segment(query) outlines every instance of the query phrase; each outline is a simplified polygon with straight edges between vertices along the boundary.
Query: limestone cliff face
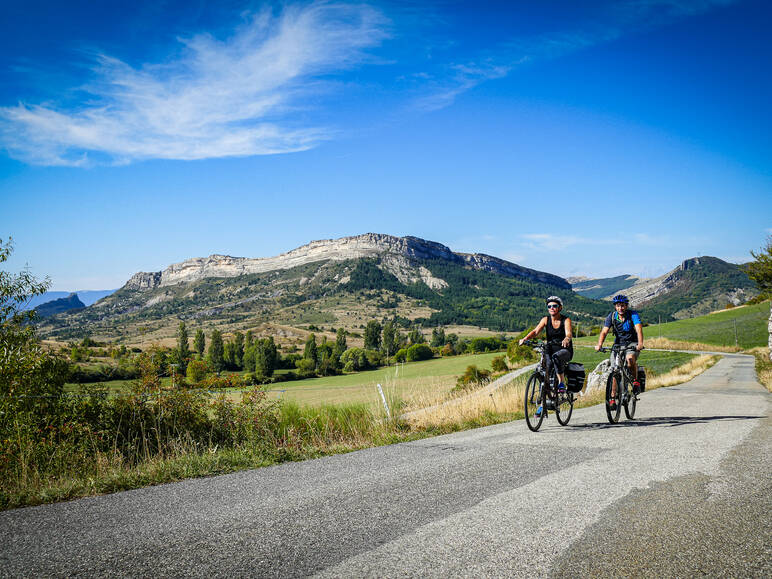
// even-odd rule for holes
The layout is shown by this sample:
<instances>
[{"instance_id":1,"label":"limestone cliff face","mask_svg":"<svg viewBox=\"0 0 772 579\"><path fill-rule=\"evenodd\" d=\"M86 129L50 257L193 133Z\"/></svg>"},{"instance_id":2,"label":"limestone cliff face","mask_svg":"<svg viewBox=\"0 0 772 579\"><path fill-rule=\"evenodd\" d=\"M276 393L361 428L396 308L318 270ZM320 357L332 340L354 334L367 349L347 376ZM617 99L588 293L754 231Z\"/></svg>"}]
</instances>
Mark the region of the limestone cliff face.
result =
<instances>
[{"instance_id":1,"label":"limestone cliff face","mask_svg":"<svg viewBox=\"0 0 772 579\"><path fill-rule=\"evenodd\" d=\"M674 269L660 277L652 279L642 279L630 288L625 291L632 303L638 305L643 304L663 294L670 292L683 277L683 272L700 265L702 258L696 257L685 260L678 266Z\"/></svg>"},{"instance_id":2,"label":"limestone cliff face","mask_svg":"<svg viewBox=\"0 0 772 579\"><path fill-rule=\"evenodd\" d=\"M501 274L555 285L570 290L570 284L564 279L554 275L525 268L497 258L481 254L458 254L441 244L410 236L402 237L369 233L363 235L327 240L312 241L308 244L275 257L261 258L250 258L213 255L203 258L195 258L171 265L161 272L138 272L127 283L125 289L145 290L182 283L188 283L211 277L234 277L242 275L288 269L310 263L329 260L338 261L366 258L381 258L383 267L405 283L422 280L432 288L440 289L448 284L442 280L431 276L430 272L419 264L422 259L442 259Z\"/></svg>"}]
</instances>

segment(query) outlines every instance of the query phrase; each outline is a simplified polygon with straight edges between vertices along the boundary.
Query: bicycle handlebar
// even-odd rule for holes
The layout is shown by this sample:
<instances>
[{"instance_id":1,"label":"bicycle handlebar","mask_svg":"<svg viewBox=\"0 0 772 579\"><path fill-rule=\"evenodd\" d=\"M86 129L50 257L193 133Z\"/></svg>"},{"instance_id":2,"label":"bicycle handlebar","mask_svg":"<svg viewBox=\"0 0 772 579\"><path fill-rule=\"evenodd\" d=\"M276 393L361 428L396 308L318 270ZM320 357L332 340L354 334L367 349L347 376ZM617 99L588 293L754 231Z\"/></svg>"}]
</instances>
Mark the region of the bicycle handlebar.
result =
<instances>
[{"instance_id":1,"label":"bicycle handlebar","mask_svg":"<svg viewBox=\"0 0 772 579\"><path fill-rule=\"evenodd\" d=\"M597 350L604 353L617 351L635 350L637 347L629 345L623 346L616 344L610 348L606 347L602 347ZM641 347L641 350L645 349L645 347Z\"/></svg>"}]
</instances>

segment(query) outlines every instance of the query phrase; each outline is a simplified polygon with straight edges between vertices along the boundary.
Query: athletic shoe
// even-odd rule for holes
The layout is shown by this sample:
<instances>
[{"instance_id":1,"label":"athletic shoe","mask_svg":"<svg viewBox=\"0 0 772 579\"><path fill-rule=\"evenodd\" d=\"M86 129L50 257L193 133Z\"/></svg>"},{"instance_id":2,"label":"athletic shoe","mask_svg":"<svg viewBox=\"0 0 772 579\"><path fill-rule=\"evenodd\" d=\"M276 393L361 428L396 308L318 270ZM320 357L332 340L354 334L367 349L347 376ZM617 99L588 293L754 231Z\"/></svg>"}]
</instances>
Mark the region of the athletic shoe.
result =
<instances>
[{"instance_id":1,"label":"athletic shoe","mask_svg":"<svg viewBox=\"0 0 772 579\"><path fill-rule=\"evenodd\" d=\"M564 383L562 382L561 381L558 385L558 393L565 393L566 391L566 387Z\"/></svg>"},{"instance_id":2,"label":"athletic shoe","mask_svg":"<svg viewBox=\"0 0 772 579\"><path fill-rule=\"evenodd\" d=\"M633 384L633 392L636 396L637 395L640 393L640 382L636 381L634 381Z\"/></svg>"},{"instance_id":3,"label":"athletic shoe","mask_svg":"<svg viewBox=\"0 0 772 579\"><path fill-rule=\"evenodd\" d=\"M613 399L609 401L608 400L608 405L611 410L617 409L616 408L616 401L617 400Z\"/></svg>"},{"instance_id":4,"label":"athletic shoe","mask_svg":"<svg viewBox=\"0 0 772 579\"><path fill-rule=\"evenodd\" d=\"M538 418L541 417L543 410L542 406L541 405L537 408L535 416Z\"/></svg>"}]
</instances>

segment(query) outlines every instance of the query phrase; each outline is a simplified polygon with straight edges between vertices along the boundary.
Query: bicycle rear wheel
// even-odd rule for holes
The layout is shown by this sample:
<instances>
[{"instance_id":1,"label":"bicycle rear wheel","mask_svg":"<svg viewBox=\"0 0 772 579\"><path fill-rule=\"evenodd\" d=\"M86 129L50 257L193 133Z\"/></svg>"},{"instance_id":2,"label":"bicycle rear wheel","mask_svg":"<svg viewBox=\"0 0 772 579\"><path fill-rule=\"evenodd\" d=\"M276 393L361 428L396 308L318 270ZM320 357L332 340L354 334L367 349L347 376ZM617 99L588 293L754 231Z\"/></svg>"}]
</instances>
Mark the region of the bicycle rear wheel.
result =
<instances>
[{"instance_id":1,"label":"bicycle rear wheel","mask_svg":"<svg viewBox=\"0 0 772 579\"><path fill-rule=\"evenodd\" d=\"M556 406L555 411L557 420L559 424L564 426L568 424L572 414L574 402L573 393L569 392L557 394Z\"/></svg>"},{"instance_id":2,"label":"bicycle rear wheel","mask_svg":"<svg viewBox=\"0 0 772 579\"><path fill-rule=\"evenodd\" d=\"M543 405L542 394L542 382L540 374L534 373L528 380L526 386L524 404L525 415L527 426L531 431L536 432L540 427L543 421L546 410L542 408L541 412L537 417L537 409Z\"/></svg>"},{"instance_id":3,"label":"bicycle rear wheel","mask_svg":"<svg viewBox=\"0 0 772 579\"><path fill-rule=\"evenodd\" d=\"M630 420L634 419L637 403L637 398L632 389L631 383L625 378L624 381L624 387L627 394L627 400L624 406L626 418Z\"/></svg>"},{"instance_id":4,"label":"bicycle rear wheel","mask_svg":"<svg viewBox=\"0 0 772 579\"><path fill-rule=\"evenodd\" d=\"M618 384L616 396L612 398L612 391L615 379L619 382L618 375L612 372L607 379L606 394L606 401L605 405L608 421L613 424L617 423L621 412L620 395L622 385ZM614 404L613 410L610 405L613 400Z\"/></svg>"}]
</instances>

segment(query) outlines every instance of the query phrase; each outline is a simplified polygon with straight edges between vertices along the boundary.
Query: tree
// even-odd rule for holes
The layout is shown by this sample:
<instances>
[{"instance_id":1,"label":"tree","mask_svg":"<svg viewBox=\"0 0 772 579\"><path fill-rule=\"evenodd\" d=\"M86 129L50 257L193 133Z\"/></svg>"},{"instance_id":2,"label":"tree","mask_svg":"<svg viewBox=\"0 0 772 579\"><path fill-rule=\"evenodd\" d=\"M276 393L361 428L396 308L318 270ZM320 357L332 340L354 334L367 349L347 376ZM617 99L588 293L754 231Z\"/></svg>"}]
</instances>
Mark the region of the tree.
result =
<instances>
[{"instance_id":1,"label":"tree","mask_svg":"<svg viewBox=\"0 0 772 579\"><path fill-rule=\"evenodd\" d=\"M340 358L344 351L345 352L347 348L347 344L346 333L343 328L339 328L336 333L336 340L333 349L332 361L336 368L340 365Z\"/></svg>"},{"instance_id":2,"label":"tree","mask_svg":"<svg viewBox=\"0 0 772 579\"><path fill-rule=\"evenodd\" d=\"M224 345L220 331L215 329L212 332L207 356L209 364L214 372L219 372L224 369L225 364L224 355Z\"/></svg>"},{"instance_id":3,"label":"tree","mask_svg":"<svg viewBox=\"0 0 772 579\"><path fill-rule=\"evenodd\" d=\"M278 352L273 337L268 337L257 341L255 349L256 350L255 363L255 372L263 377L272 377L278 361Z\"/></svg>"},{"instance_id":4,"label":"tree","mask_svg":"<svg viewBox=\"0 0 772 579\"><path fill-rule=\"evenodd\" d=\"M177 337L178 339L176 354L178 361L180 373L184 374L186 370L188 360L190 357L190 353L188 341L189 341L187 330L184 322L180 320Z\"/></svg>"},{"instance_id":5,"label":"tree","mask_svg":"<svg viewBox=\"0 0 772 579\"><path fill-rule=\"evenodd\" d=\"M370 350L376 350L380 349L381 341L381 331L382 329L380 323L374 320L372 320L367 323L364 334L364 348Z\"/></svg>"},{"instance_id":6,"label":"tree","mask_svg":"<svg viewBox=\"0 0 772 579\"><path fill-rule=\"evenodd\" d=\"M206 376L208 369L206 362L199 360L193 360L187 365L186 374L188 380L193 383L198 383L203 380Z\"/></svg>"},{"instance_id":7,"label":"tree","mask_svg":"<svg viewBox=\"0 0 772 579\"><path fill-rule=\"evenodd\" d=\"M409 340L411 345L425 343L425 338L422 333L419 329L415 328L409 332Z\"/></svg>"},{"instance_id":8,"label":"tree","mask_svg":"<svg viewBox=\"0 0 772 579\"><path fill-rule=\"evenodd\" d=\"M772 297L772 235L767 237L766 246L757 252L751 251L751 254L756 260L745 265L745 269L746 273L756 284L759 288L763 297Z\"/></svg>"},{"instance_id":9,"label":"tree","mask_svg":"<svg viewBox=\"0 0 772 579\"><path fill-rule=\"evenodd\" d=\"M225 369L232 370L237 370L236 361L236 349L235 345L232 341L224 342L223 358L225 366Z\"/></svg>"},{"instance_id":10,"label":"tree","mask_svg":"<svg viewBox=\"0 0 772 579\"><path fill-rule=\"evenodd\" d=\"M315 367L318 362L318 356L316 340L315 334L311 333L308 337L305 343L304 353L303 358L308 360L312 360Z\"/></svg>"},{"instance_id":11,"label":"tree","mask_svg":"<svg viewBox=\"0 0 772 579\"><path fill-rule=\"evenodd\" d=\"M245 350L253 345L253 335L252 330L248 330L246 333L244 346Z\"/></svg>"},{"instance_id":12,"label":"tree","mask_svg":"<svg viewBox=\"0 0 772 579\"><path fill-rule=\"evenodd\" d=\"M756 283L760 290L762 298L772 297L772 235L767 237L766 245L758 253L751 250L751 255L757 260L746 265L746 272L751 279ZM770 304L770 314L768 326L769 332L768 344L769 352L769 359L772 360L772 301Z\"/></svg>"},{"instance_id":13,"label":"tree","mask_svg":"<svg viewBox=\"0 0 772 579\"><path fill-rule=\"evenodd\" d=\"M442 347L445 343L445 333L444 328L440 327L436 328L433 328L432 333L431 347Z\"/></svg>"},{"instance_id":14,"label":"tree","mask_svg":"<svg viewBox=\"0 0 772 579\"><path fill-rule=\"evenodd\" d=\"M206 342L205 335L202 329L198 328L196 332L194 340L194 347L197 352L202 359L205 352L205 344Z\"/></svg>"},{"instance_id":15,"label":"tree","mask_svg":"<svg viewBox=\"0 0 772 579\"><path fill-rule=\"evenodd\" d=\"M243 361L245 342L244 335L240 332L237 331L234 336L234 340L235 354L234 358L235 366L239 369L243 369Z\"/></svg>"},{"instance_id":16,"label":"tree","mask_svg":"<svg viewBox=\"0 0 772 579\"><path fill-rule=\"evenodd\" d=\"M390 357L398 348L398 331L393 322L390 320L384 324L382 331L382 347L387 357Z\"/></svg>"},{"instance_id":17,"label":"tree","mask_svg":"<svg viewBox=\"0 0 772 579\"><path fill-rule=\"evenodd\" d=\"M64 400L61 396L68 373L67 361L49 354L41 348L36 338L33 326L27 323L35 318L35 312L23 309L32 297L43 294L49 288L50 280L39 281L27 270L16 275L0 270L0 439L4 439L9 420L15 420L22 411L31 419L45 427L48 417L57 413ZM0 238L0 263L7 261L13 250L13 242L10 238L5 242Z\"/></svg>"}]
</instances>

